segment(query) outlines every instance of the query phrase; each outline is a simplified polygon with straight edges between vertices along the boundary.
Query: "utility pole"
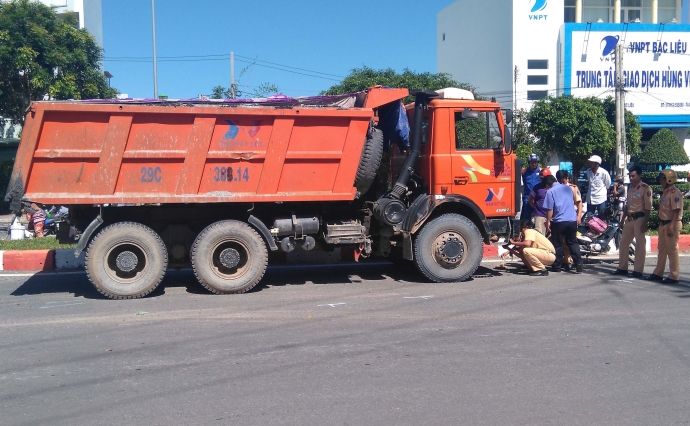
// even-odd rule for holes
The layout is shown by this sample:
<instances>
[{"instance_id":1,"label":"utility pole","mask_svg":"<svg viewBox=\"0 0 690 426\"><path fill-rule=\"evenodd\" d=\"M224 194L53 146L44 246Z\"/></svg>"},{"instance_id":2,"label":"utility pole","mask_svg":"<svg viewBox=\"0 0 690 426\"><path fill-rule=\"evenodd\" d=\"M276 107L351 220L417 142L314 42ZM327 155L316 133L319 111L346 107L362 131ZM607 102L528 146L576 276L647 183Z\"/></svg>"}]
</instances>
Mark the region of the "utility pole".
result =
<instances>
[{"instance_id":1,"label":"utility pole","mask_svg":"<svg viewBox=\"0 0 690 426\"><path fill-rule=\"evenodd\" d=\"M155 12L154 1L156 0L151 0L152 16L152 23L153 45L153 63L154 85L154 98L157 99L158 97L157 72L157 65L156 44L156 40L155 17Z\"/></svg>"},{"instance_id":2,"label":"utility pole","mask_svg":"<svg viewBox=\"0 0 690 426\"><path fill-rule=\"evenodd\" d=\"M517 112L517 83L519 75L519 70L517 66L518 65L515 65L514 70L514 95L513 110Z\"/></svg>"},{"instance_id":3,"label":"utility pole","mask_svg":"<svg viewBox=\"0 0 690 426\"><path fill-rule=\"evenodd\" d=\"M230 90L231 94L231 98L235 99L236 97L235 75L234 60L234 51L230 51L230 65L231 81Z\"/></svg>"},{"instance_id":4,"label":"utility pole","mask_svg":"<svg viewBox=\"0 0 690 426\"><path fill-rule=\"evenodd\" d=\"M625 106L623 68L623 59L624 45L618 44L615 50L615 96L616 108L615 112L616 146L616 175L625 176L627 162L625 134L626 134L625 123Z\"/></svg>"}]
</instances>

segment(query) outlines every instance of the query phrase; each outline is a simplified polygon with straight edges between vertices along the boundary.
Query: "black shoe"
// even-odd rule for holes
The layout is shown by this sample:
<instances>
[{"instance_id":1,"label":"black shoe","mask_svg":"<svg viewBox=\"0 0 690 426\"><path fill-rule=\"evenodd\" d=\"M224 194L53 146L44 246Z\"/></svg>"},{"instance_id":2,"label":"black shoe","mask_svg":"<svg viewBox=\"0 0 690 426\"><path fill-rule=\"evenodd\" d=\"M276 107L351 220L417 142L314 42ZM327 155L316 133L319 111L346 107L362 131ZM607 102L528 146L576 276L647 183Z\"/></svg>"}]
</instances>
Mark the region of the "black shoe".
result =
<instances>
[{"instance_id":1,"label":"black shoe","mask_svg":"<svg viewBox=\"0 0 690 426\"><path fill-rule=\"evenodd\" d=\"M617 269L611 273L613 274L611 275L628 275L628 272L626 270Z\"/></svg>"},{"instance_id":2,"label":"black shoe","mask_svg":"<svg viewBox=\"0 0 690 426\"><path fill-rule=\"evenodd\" d=\"M549 274L549 273L545 268L544 270L540 270L531 272L529 275L532 276L548 276Z\"/></svg>"},{"instance_id":3,"label":"black shoe","mask_svg":"<svg viewBox=\"0 0 690 426\"><path fill-rule=\"evenodd\" d=\"M583 271L583 266L584 265L581 264L577 265L574 273L577 274L581 274Z\"/></svg>"},{"instance_id":4,"label":"black shoe","mask_svg":"<svg viewBox=\"0 0 690 426\"><path fill-rule=\"evenodd\" d=\"M661 282L661 283L666 284L678 284L679 282L679 280L667 278L664 278Z\"/></svg>"},{"instance_id":5,"label":"black shoe","mask_svg":"<svg viewBox=\"0 0 690 426\"><path fill-rule=\"evenodd\" d=\"M563 270L567 272L570 272L572 270L572 266L569 264L567 264L563 266Z\"/></svg>"},{"instance_id":6,"label":"black shoe","mask_svg":"<svg viewBox=\"0 0 690 426\"><path fill-rule=\"evenodd\" d=\"M640 272L633 272L631 275L632 278L643 278L643 274Z\"/></svg>"},{"instance_id":7,"label":"black shoe","mask_svg":"<svg viewBox=\"0 0 690 426\"><path fill-rule=\"evenodd\" d=\"M562 272L562 268L560 267L551 267L551 272L558 273Z\"/></svg>"},{"instance_id":8,"label":"black shoe","mask_svg":"<svg viewBox=\"0 0 690 426\"><path fill-rule=\"evenodd\" d=\"M660 276L653 274L652 274L645 278L645 279L649 281L663 281L664 278Z\"/></svg>"}]
</instances>

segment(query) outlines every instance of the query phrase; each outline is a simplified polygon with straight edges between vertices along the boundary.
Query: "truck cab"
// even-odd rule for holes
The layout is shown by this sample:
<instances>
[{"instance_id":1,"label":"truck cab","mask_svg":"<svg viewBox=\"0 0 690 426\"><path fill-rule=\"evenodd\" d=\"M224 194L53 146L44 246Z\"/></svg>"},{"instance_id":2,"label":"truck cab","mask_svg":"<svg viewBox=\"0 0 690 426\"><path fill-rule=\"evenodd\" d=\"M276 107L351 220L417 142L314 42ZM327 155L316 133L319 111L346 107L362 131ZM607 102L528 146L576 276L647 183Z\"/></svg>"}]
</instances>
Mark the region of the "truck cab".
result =
<instances>
[{"instance_id":1,"label":"truck cab","mask_svg":"<svg viewBox=\"0 0 690 426\"><path fill-rule=\"evenodd\" d=\"M519 163L512 149L510 132L508 126L512 120L512 110L503 111L495 101L476 100L470 91L448 87L434 92L417 93L415 105L406 105L407 116L412 125L412 141L409 151L394 147L391 156L391 171L394 178L410 174L411 159L418 152L419 160L408 180L406 197L408 205L404 219L393 227L399 240L392 243L391 252L395 257L396 249L402 258L414 261L420 271L432 281L461 281L471 276L479 265L483 256L483 244L489 244L493 235L511 235L515 226L515 217L520 195ZM386 248L386 242L382 241L381 247Z\"/></svg>"}]
</instances>

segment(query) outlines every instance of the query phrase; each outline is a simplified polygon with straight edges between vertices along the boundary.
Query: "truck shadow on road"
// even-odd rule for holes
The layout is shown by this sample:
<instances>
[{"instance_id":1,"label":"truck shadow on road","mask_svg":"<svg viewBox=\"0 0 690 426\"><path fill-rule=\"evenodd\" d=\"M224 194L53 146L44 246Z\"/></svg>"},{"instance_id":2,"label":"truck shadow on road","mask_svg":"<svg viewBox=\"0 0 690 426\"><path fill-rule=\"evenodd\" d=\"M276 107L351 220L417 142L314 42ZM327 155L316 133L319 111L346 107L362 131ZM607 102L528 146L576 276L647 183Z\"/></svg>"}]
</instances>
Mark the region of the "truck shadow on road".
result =
<instances>
[{"instance_id":1,"label":"truck shadow on road","mask_svg":"<svg viewBox=\"0 0 690 426\"><path fill-rule=\"evenodd\" d=\"M411 264L395 264L384 261L347 262L326 264L295 264L271 265L260 283L250 293L270 291L270 288L309 284L324 285L345 285L366 282L394 281L404 283L431 283ZM88 299L106 299L92 286L84 272L75 272L68 274L38 274L30 277L10 294L13 296L68 293ZM651 289L664 289L679 298L690 298L690 285L686 279L677 284L668 284L654 283L628 277L620 278L609 274L617 267L617 260L603 259L586 259L584 272L581 277L595 277L601 280L602 284L612 285L625 279L625 283L643 284ZM160 286L146 297L159 297L176 289L184 289L185 293L213 296L195 278L190 269L168 271ZM515 275L524 277L528 271L518 269L521 263L506 262L507 269L496 269L492 266L488 267L480 266L469 280L486 279L487 283L491 282L490 278ZM547 279L558 279L572 274L565 273L551 273Z\"/></svg>"},{"instance_id":2,"label":"truck shadow on road","mask_svg":"<svg viewBox=\"0 0 690 426\"><path fill-rule=\"evenodd\" d=\"M363 282L392 281L411 283L431 283L412 265L397 265L383 260L373 262L348 262L329 264L306 264L270 265L262 280L251 292L265 291L273 287L310 284L323 285L344 285ZM14 296L21 296L45 294L71 293L76 297L82 297L88 299L107 299L92 286L84 272L74 272L67 274L37 274L30 277L10 294ZM148 297L159 297L173 289L184 288L187 293L213 296L195 278L191 269L169 270L162 282ZM480 266L470 280L502 276L502 273L489 268Z\"/></svg>"}]
</instances>

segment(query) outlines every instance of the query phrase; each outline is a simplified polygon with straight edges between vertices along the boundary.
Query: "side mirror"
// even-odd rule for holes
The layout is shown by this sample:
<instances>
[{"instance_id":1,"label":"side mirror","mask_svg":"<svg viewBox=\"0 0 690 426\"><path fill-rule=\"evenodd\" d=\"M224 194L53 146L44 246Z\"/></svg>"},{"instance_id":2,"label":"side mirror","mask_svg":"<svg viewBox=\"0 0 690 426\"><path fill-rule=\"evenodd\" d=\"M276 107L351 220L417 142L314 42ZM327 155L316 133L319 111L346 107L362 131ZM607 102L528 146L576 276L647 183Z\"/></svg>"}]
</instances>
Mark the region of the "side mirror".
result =
<instances>
[{"instance_id":1,"label":"side mirror","mask_svg":"<svg viewBox=\"0 0 690 426\"><path fill-rule=\"evenodd\" d=\"M506 154L510 154L512 151L512 135L509 127L507 123L504 127L504 149Z\"/></svg>"},{"instance_id":2,"label":"side mirror","mask_svg":"<svg viewBox=\"0 0 690 426\"><path fill-rule=\"evenodd\" d=\"M510 124L513 120L513 112L511 109L507 109L506 111L505 109L505 124Z\"/></svg>"},{"instance_id":3,"label":"side mirror","mask_svg":"<svg viewBox=\"0 0 690 426\"><path fill-rule=\"evenodd\" d=\"M463 110L461 115L463 119L477 119L481 116L479 111L475 111L468 108L463 109Z\"/></svg>"}]
</instances>

